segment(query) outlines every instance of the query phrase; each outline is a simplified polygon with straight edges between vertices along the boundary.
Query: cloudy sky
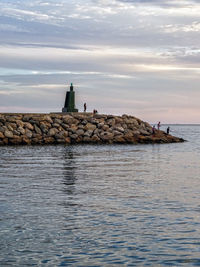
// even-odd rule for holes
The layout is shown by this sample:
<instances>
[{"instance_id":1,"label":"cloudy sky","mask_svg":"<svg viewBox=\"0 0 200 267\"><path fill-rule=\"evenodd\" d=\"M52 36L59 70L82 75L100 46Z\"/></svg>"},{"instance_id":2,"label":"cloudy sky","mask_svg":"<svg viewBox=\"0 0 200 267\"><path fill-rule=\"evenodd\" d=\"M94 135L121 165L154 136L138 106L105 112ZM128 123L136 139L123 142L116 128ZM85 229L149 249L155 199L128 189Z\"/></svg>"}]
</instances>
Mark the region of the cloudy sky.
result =
<instances>
[{"instance_id":1,"label":"cloudy sky","mask_svg":"<svg viewBox=\"0 0 200 267\"><path fill-rule=\"evenodd\" d=\"M166 123L200 123L200 27L200 0L74 0L49 0L45 1L35 0L0 0L0 112L46 112L61 111L69 84L73 82L76 93L76 107L83 111L83 102L87 102L88 110L98 109L99 113L122 114L130 114L152 123L159 121Z\"/></svg>"}]
</instances>

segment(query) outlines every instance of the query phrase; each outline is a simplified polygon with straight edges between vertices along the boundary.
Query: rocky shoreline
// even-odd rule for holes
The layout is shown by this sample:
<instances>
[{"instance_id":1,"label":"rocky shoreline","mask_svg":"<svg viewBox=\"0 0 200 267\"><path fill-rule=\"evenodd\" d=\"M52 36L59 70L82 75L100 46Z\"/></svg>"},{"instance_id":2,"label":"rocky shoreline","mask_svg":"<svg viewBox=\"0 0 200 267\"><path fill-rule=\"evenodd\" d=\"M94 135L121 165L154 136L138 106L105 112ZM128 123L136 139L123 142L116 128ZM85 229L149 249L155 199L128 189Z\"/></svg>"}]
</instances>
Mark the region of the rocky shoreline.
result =
<instances>
[{"instance_id":1,"label":"rocky shoreline","mask_svg":"<svg viewBox=\"0 0 200 267\"><path fill-rule=\"evenodd\" d=\"M164 143L183 142L183 139L169 135L160 130L156 130L154 134L152 134L152 129L151 125L135 117L127 115L120 116L86 113L61 113L39 114L32 114L0 113L0 145L21 145L56 144L66 144L89 143L100 144L109 143L107 144L118 143L124 144L128 143L132 144L145 143Z\"/></svg>"}]
</instances>

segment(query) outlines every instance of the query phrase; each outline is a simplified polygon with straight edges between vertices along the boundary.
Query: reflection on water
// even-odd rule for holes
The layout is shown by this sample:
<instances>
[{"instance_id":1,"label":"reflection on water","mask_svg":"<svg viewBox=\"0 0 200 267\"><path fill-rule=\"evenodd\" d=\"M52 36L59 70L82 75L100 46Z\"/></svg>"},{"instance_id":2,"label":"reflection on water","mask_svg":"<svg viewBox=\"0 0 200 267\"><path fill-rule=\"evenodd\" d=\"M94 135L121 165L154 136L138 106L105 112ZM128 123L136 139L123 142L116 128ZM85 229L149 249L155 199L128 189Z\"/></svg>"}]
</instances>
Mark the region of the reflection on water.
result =
<instances>
[{"instance_id":1,"label":"reflection on water","mask_svg":"<svg viewBox=\"0 0 200 267\"><path fill-rule=\"evenodd\" d=\"M186 139L190 138L190 142L182 144L152 145L142 145L92 146L88 145L76 146L2 147L0 157L0 245L1 253L0 266L27 266L31 265L42 266L144 266L196 266L200 265L199 255L200 251L200 235L199 175L200 171L199 158L199 135L200 127L173 126L172 130L176 131Z\"/></svg>"},{"instance_id":2,"label":"reflection on water","mask_svg":"<svg viewBox=\"0 0 200 267\"><path fill-rule=\"evenodd\" d=\"M63 188L63 192L64 190L67 194L71 195L74 193L75 187L76 175L75 177L76 166L73 152L73 148L71 147L67 147L65 152L64 153L63 171L63 184L65 185Z\"/></svg>"}]
</instances>

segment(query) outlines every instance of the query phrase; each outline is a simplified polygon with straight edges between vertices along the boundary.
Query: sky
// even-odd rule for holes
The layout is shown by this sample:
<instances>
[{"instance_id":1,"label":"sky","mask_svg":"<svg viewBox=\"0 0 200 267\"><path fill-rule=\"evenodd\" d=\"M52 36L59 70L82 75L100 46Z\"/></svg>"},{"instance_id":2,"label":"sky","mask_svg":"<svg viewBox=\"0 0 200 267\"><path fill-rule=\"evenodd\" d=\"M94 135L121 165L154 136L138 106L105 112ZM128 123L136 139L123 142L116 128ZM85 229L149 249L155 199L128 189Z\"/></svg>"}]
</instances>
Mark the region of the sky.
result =
<instances>
[{"instance_id":1,"label":"sky","mask_svg":"<svg viewBox=\"0 0 200 267\"><path fill-rule=\"evenodd\" d=\"M50 0L43 1L37 0L1 0L0 17L0 112L60 112L64 104L66 92L72 81L76 95L76 107L83 112L83 102L87 103L88 111L95 109L100 113L117 114L115 115L129 114L154 124L159 121L163 123L200 123L200 78L200 1L190 0Z\"/></svg>"}]
</instances>

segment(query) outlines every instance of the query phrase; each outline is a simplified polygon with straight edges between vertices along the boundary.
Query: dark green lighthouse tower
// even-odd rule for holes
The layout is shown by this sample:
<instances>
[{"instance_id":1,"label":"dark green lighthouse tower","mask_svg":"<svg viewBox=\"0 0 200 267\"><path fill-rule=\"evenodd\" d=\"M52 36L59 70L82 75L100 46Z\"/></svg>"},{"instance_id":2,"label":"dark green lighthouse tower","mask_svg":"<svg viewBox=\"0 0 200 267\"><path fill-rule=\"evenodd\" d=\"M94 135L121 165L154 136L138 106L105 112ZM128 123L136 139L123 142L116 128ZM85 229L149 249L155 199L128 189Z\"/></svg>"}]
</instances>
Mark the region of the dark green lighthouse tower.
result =
<instances>
[{"instance_id":1,"label":"dark green lighthouse tower","mask_svg":"<svg viewBox=\"0 0 200 267\"><path fill-rule=\"evenodd\" d=\"M62 110L62 112L78 112L78 109L75 108L75 92L73 90L73 85L71 82L70 91L67 91L66 94L65 104Z\"/></svg>"}]
</instances>

